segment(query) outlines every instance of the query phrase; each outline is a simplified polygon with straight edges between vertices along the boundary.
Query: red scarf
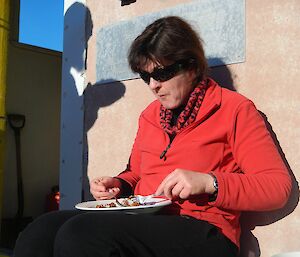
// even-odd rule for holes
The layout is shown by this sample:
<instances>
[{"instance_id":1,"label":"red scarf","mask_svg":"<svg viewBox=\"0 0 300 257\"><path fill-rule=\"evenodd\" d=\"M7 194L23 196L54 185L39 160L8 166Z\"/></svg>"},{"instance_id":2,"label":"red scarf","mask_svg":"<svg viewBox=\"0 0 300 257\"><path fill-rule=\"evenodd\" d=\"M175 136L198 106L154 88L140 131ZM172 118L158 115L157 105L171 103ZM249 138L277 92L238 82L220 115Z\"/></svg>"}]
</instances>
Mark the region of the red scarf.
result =
<instances>
[{"instance_id":1,"label":"red scarf","mask_svg":"<svg viewBox=\"0 0 300 257\"><path fill-rule=\"evenodd\" d=\"M161 126L165 131L167 133L172 136L174 136L181 130L193 122L196 118L198 112L203 101L205 94L207 86L207 81L208 80L204 79L196 86L191 94L187 103L185 107L181 113L179 115L177 119L177 121L173 126L172 123L173 111L168 109L167 109L161 105L160 110L160 122Z\"/></svg>"}]
</instances>

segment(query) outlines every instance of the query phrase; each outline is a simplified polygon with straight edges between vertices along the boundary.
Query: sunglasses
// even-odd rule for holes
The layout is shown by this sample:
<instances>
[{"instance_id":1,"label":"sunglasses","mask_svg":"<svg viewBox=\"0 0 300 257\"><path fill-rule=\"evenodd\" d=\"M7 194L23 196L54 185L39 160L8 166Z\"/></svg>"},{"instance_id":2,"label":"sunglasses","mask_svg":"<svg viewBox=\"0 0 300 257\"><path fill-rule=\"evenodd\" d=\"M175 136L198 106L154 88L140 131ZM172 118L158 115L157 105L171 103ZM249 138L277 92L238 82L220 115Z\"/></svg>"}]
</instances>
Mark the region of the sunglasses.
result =
<instances>
[{"instance_id":1,"label":"sunglasses","mask_svg":"<svg viewBox=\"0 0 300 257\"><path fill-rule=\"evenodd\" d=\"M170 65L161 67L156 67L151 73L144 71L140 71L139 74L141 78L145 83L149 85L150 83L150 79L152 78L157 81L162 82L169 80L175 76L181 71L189 67L193 62L193 60L182 60L174 63Z\"/></svg>"}]
</instances>

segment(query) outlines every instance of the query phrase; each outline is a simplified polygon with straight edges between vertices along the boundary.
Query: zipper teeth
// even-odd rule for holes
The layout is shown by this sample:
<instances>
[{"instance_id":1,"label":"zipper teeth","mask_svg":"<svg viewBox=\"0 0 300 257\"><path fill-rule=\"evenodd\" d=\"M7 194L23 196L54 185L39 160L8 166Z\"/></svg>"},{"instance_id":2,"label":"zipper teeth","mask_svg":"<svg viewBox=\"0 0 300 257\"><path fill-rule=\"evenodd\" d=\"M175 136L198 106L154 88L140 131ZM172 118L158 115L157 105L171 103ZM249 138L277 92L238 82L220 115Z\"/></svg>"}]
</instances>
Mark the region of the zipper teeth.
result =
<instances>
[{"instance_id":1,"label":"zipper teeth","mask_svg":"<svg viewBox=\"0 0 300 257\"><path fill-rule=\"evenodd\" d=\"M166 160L166 157L165 156L168 150L171 146L171 142L172 143L171 141L162 153L161 152L160 159L162 159Z\"/></svg>"}]
</instances>

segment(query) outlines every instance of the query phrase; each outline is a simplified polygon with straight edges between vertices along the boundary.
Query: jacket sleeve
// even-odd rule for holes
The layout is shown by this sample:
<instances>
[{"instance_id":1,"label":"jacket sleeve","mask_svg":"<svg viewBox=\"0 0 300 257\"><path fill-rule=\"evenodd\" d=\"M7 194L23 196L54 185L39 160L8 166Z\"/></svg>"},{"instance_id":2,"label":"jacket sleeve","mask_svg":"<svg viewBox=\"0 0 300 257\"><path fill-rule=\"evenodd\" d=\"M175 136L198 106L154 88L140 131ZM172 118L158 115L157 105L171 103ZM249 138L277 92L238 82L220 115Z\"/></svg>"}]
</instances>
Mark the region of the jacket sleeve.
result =
<instances>
[{"instance_id":1,"label":"jacket sleeve","mask_svg":"<svg viewBox=\"0 0 300 257\"><path fill-rule=\"evenodd\" d=\"M213 204L215 206L233 210L246 211L262 211L271 210L283 207L287 201L291 190L291 179L288 171L268 130L262 117L251 101L246 100L239 105L233 117L231 132L229 136L229 143L233 153L233 157L242 171L242 173L236 173L216 172L214 173L217 178L219 186L218 196L216 200Z\"/></svg>"},{"instance_id":2,"label":"jacket sleeve","mask_svg":"<svg viewBox=\"0 0 300 257\"><path fill-rule=\"evenodd\" d=\"M140 179L140 153L138 145L139 145L139 140L141 132L140 125L137 132L137 133L132 149L128 164L127 163L127 168L117 176L115 177L121 179L125 181L131 186L133 190ZM142 118L138 119L141 120L141 119Z\"/></svg>"}]
</instances>

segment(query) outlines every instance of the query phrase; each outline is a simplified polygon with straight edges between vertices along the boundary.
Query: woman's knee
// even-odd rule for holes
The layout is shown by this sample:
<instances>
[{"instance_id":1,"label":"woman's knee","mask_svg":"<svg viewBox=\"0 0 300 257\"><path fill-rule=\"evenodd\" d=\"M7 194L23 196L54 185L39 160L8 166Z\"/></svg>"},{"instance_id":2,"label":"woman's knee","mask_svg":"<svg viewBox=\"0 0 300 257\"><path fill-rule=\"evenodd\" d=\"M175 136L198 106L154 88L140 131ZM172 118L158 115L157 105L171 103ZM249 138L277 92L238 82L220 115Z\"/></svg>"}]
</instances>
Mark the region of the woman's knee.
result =
<instances>
[{"instance_id":1,"label":"woman's knee","mask_svg":"<svg viewBox=\"0 0 300 257\"><path fill-rule=\"evenodd\" d=\"M53 212L42 215L37 218L31 223L20 233L15 245L14 254L15 257L24 256L22 257L31 256L31 257L38 256L52 256L53 252L53 245L54 239L58 230L62 224L72 216L76 215L76 212L70 211L60 211L56 212Z\"/></svg>"},{"instance_id":2,"label":"woman's knee","mask_svg":"<svg viewBox=\"0 0 300 257\"><path fill-rule=\"evenodd\" d=\"M103 249L111 249L113 244L115 235L113 231L109 229L112 219L104 215L104 216L91 213L84 213L86 214L79 215L67 221L59 230L55 239L54 248L54 256L56 257L65 256L63 257L72 256L85 256L84 254L87 252L92 253L97 256L106 256Z\"/></svg>"}]
</instances>

